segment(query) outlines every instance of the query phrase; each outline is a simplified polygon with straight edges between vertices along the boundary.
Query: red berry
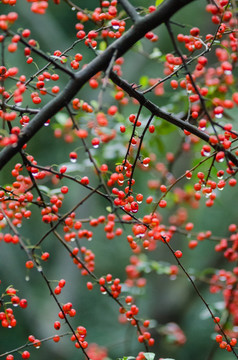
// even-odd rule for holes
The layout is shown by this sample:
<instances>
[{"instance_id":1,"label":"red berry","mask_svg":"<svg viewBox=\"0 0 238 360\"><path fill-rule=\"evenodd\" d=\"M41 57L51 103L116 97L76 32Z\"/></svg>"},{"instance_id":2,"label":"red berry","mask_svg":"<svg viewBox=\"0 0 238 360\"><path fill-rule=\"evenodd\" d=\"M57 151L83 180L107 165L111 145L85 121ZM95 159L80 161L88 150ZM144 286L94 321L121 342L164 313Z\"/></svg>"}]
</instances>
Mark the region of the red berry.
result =
<instances>
[{"instance_id":1,"label":"red berry","mask_svg":"<svg viewBox=\"0 0 238 360\"><path fill-rule=\"evenodd\" d=\"M68 193L68 187L66 186L62 186L61 189L61 193L64 194Z\"/></svg>"},{"instance_id":2,"label":"red berry","mask_svg":"<svg viewBox=\"0 0 238 360\"><path fill-rule=\"evenodd\" d=\"M28 351L24 351L22 354L22 358L25 359L31 358L30 357L30 353Z\"/></svg>"},{"instance_id":3,"label":"red berry","mask_svg":"<svg viewBox=\"0 0 238 360\"><path fill-rule=\"evenodd\" d=\"M54 324L54 328L57 330L59 330L61 326L60 322L59 321L55 321Z\"/></svg>"},{"instance_id":4,"label":"red berry","mask_svg":"<svg viewBox=\"0 0 238 360\"><path fill-rule=\"evenodd\" d=\"M28 303L26 299L21 299L19 304L21 308L26 308L28 305Z\"/></svg>"},{"instance_id":5,"label":"red berry","mask_svg":"<svg viewBox=\"0 0 238 360\"><path fill-rule=\"evenodd\" d=\"M181 258L183 254L182 253L180 250L176 250L174 253L174 254L177 258Z\"/></svg>"}]
</instances>

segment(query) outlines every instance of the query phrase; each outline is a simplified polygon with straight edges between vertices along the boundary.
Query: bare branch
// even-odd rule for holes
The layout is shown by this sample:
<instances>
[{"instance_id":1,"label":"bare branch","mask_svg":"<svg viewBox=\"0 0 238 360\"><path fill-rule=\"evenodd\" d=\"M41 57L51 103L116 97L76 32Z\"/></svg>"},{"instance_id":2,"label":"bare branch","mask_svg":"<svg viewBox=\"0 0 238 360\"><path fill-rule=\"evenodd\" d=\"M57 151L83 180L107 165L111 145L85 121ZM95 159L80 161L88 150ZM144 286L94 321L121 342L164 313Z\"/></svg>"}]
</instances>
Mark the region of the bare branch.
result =
<instances>
[{"instance_id":1,"label":"bare branch","mask_svg":"<svg viewBox=\"0 0 238 360\"><path fill-rule=\"evenodd\" d=\"M134 7L134 6L131 5L129 1L125 0L119 0L119 2L123 8L130 17L135 23L139 21L141 17L139 15Z\"/></svg>"},{"instance_id":2,"label":"bare branch","mask_svg":"<svg viewBox=\"0 0 238 360\"><path fill-rule=\"evenodd\" d=\"M25 144L43 127L45 122L57 113L63 107L67 105L89 79L100 71L107 68L116 49L117 51L117 58L124 54L139 40L149 31L165 22L180 9L194 0L167 0L162 4L160 8L151 14L146 16L139 21L123 36L110 45L103 53L96 58L85 68L77 72L74 78L71 78L62 92L48 103L42 109L20 133L18 143L13 146L8 146L3 149L0 154L0 169L2 169L21 148Z\"/></svg>"}]
</instances>

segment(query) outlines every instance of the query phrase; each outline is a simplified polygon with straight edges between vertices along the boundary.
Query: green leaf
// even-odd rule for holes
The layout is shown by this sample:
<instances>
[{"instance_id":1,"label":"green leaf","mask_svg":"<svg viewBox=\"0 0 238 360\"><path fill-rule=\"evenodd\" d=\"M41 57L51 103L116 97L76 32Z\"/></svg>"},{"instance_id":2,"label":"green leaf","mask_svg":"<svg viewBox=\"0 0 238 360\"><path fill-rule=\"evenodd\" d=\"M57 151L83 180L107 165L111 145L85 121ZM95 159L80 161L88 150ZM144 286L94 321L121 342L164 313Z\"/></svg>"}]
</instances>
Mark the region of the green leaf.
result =
<instances>
[{"instance_id":1,"label":"green leaf","mask_svg":"<svg viewBox=\"0 0 238 360\"><path fill-rule=\"evenodd\" d=\"M50 192L50 189L46 186L42 185L38 185L39 190L47 194L51 193Z\"/></svg>"},{"instance_id":2,"label":"green leaf","mask_svg":"<svg viewBox=\"0 0 238 360\"><path fill-rule=\"evenodd\" d=\"M55 117L56 121L61 125L63 125L61 126L65 125L66 122L68 118L68 117L69 116L64 113L60 112L56 114Z\"/></svg>"},{"instance_id":3,"label":"green leaf","mask_svg":"<svg viewBox=\"0 0 238 360\"><path fill-rule=\"evenodd\" d=\"M139 81L140 85L142 85L144 87L148 85L149 78L147 77L149 76L142 76Z\"/></svg>"},{"instance_id":4,"label":"green leaf","mask_svg":"<svg viewBox=\"0 0 238 360\"><path fill-rule=\"evenodd\" d=\"M160 5L164 0L156 0L155 5L156 7ZM166 360L165 358L164 360Z\"/></svg>"},{"instance_id":5,"label":"green leaf","mask_svg":"<svg viewBox=\"0 0 238 360\"><path fill-rule=\"evenodd\" d=\"M154 48L152 52L149 56L150 59L155 59L161 57L162 53L158 48Z\"/></svg>"},{"instance_id":6,"label":"green leaf","mask_svg":"<svg viewBox=\"0 0 238 360\"><path fill-rule=\"evenodd\" d=\"M99 45L99 49L100 51L104 51L107 47L107 43L105 41L101 41Z\"/></svg>"},{"instance_id":7,"label":"green leaf","mask_svg":"<svg viewBox=\"0 0 238 360\"><path fill-rule=\"evenodd\" d=\"M90 104L91 104L93 108L98 108L98 102L96 100L92 100L91 102L90 100Z\"/></svg>"},{"instance_id":8,"label":"green leaf","mask_svg":"<svg viewBox=\"0 0 238 360\"><path fill-rule=\"evenodd\" d=\"M144 355L146 359L147 360L154 360L155 354L150 352L146 353L144 353Z\"/></svg>"}]
</instances>

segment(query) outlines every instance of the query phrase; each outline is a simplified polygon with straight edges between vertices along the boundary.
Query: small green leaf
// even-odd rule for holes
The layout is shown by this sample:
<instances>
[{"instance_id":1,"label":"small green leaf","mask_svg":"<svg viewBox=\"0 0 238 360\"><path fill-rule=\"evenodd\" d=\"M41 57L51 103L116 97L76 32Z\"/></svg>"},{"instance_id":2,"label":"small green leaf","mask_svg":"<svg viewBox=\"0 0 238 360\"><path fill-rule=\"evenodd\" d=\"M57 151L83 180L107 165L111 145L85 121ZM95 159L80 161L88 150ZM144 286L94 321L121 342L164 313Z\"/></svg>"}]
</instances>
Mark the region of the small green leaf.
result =
<instances>
[{"instance_id":1,"label":"small green leaf","mask_svg":"<svg viewBox=\"0 0 238 360\"><path fill-rule=\"evenodd\" d=\"M142 85L144 87L148 85L149 78L147 77L149 76L142 76L139 81L140 85Z\"/></svg>"},{"instance_id":2,"label":"small green leaf","mask_svg":"<svg viewBox=\"0 0 238 360\"><path fill-rule=\"evenodd\" d=\"M165 0L156 0L155 5L157 7ZM164 360L166 360L165 358Z\"/></svg>"},{"instance_id":3,"label":"small green leaf","mask_svg":"<svg viewBox=\"0 0 238 360\"><path fill-rule=\"evenodd\" d=\"M146 359L147 360L154 360L155 354L150 352L146 353L144 353L144 355Z\"/></svg>"},{"instance_id":4,"label":"small green leaf","mask_svg":"<svg viewBox=\"0 0 238 360\"><path fill-rule=\"evenodd\" d=\"M90 100L90 104L91 104L93 108L98 108L98 102L96 100L92 100L91 102Z\"/></svg>"},{"instance_id":5,"label":"small green leaf","mask_svg":"<svg viewBox=\"0 0 238 360\"><path fill-rule=\"evenodd\" d=\"M109 206L107 206L106 209L109 213L110 212L112 211L112 208Z\"/></svg>"},{"instance_id":6,"label":"small green leaf","mask_svg":"<svg viewBox=\"0 0 238 360\"><path fill-rule=\"evenodd\" d=\"M46 186L42 185L38 185L39 190L47 194L51 193L50 192L50 189Z\"/></svg>"},{"instance_id":7,"label":"small green leaf","mask_svg":"<svg viewBox=\"0 0 238 360\"><path fill-rule=\"evenodd\" d=\"M158 48L154 48L152 52L149 56L150 59L155 59L161 57L162 53Z\"/></svg>"},{"instance_id":8,"label":"small green leaf","mask_svg":"<svg viewBox=\"0 0 238 360\"><path fill-rule=\"evenodd\" d=\"M67 121L68 115L67 115L64 113L60 112L61 113L57 113L55 116L56 121L61 125L65 125L66 121Z\"/></svg>"},{"instance_id":9,"label":"small green leaf","mask_svg":"<svg viewBox=\"0 0 238 360\"><path fill-rule=\"evenodd\" d=\"M107 47L107 43L105 41L101 41L99 45L99 49L100 51L104 51Z\"/></svg>"}]
</instances>

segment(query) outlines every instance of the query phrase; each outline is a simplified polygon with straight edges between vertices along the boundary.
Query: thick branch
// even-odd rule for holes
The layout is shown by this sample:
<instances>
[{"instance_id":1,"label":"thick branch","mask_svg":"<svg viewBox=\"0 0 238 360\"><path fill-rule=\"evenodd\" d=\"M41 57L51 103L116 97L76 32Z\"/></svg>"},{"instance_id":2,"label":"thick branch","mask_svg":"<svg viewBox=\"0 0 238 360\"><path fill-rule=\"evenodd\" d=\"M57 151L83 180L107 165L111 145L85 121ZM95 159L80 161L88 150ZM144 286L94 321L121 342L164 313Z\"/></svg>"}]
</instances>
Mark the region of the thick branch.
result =
<instances>
[{"instance_id":1,"label":"thick branch","mask_svg":"<svg viewBox=\"0 0 238 360\"><path fill-rule=\"evenodd\" d=\"M137 22L141 17L138 14L135 8L134 9L134 5L133 7L128 0L119 0L119 2L123 8L127 13L133 21L133 22Z\"/></svg>"},{"instance_id":2,"label":"thick branch","mask_svg":"<svg viewBox=\"0 0 238 360\"><path fill-rule=\"evenodd\" d=\"M61 93L42 108L40 112L36 115L26 127L24 127L19 135L19 139L17 145L5 147L0 153L0 169L2 169L10 160L43 126L46 121L57 113L62 107L67 105L88 80L93 76L100 71L105 70L110 62L111 58L117 49L117 58L124 54L139 40L144 37L147 32L152 30L156 27L167 21L180 9L194 0L166 0L156 11L151 14L146 16L140 20L124 35L107 48L103 53L96 58L85 68L77 72L75 78L71 78Z\"/></svg>"}]
</instances>

